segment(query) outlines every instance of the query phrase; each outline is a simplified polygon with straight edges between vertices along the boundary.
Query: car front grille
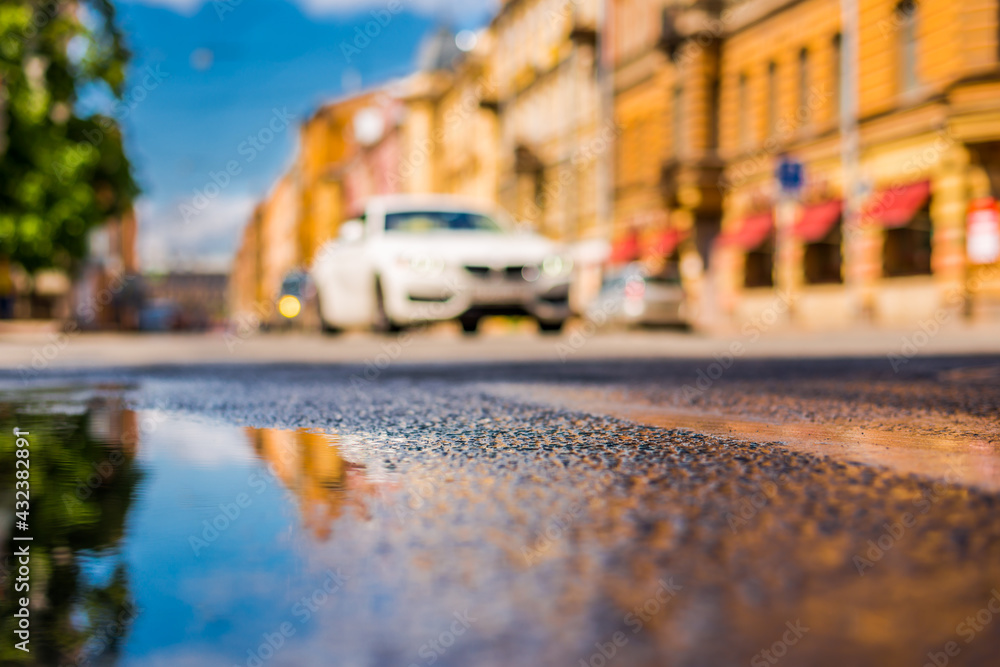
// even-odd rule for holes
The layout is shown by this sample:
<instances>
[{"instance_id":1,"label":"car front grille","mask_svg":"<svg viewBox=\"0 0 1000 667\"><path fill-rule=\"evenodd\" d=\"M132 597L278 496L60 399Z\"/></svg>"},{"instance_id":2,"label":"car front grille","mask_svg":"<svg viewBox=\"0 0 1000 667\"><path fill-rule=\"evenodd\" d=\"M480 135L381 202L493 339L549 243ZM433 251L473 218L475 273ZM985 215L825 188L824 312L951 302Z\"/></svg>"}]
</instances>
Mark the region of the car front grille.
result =
<instances>
[{"instance_id":1,"label":"car front grille","mask_svg":"<svg viewBox=\"0 0 1000 667\"><path fill-rule=\"evenodd\" d=\"M505 280L516 281L520 281L524 280L523 275L524 266L520 265L515 265L494 269L488 266L470 265L465 265L465 270L474 276L485 279L495 276L502 276Z\"/></svg>"},{"instance_id":2,"label":"car front grille","mask_svg":"<svg viewBox=\"0 0 1000 667\"><path fill-rule=\"evenodd\" d=\"M490 267L484 266L465 266L466 271L478 277L483 278L487 277L491 271Z\"/></svg>"}]
</instances>

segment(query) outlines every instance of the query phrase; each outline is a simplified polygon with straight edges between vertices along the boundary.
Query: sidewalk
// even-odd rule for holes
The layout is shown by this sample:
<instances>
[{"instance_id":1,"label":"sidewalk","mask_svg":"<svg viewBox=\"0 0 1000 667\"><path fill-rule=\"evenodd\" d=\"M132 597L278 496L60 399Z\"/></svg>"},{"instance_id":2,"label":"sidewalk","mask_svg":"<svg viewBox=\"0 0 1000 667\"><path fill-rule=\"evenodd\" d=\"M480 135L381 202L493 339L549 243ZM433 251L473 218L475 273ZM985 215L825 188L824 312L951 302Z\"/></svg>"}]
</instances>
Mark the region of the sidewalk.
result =
<instances>
[{"instance_id":1,"label":"sidewalk","mask_svg":"<svg viewBox=\"0 0 1000 667\"><path fill-rule=\"evenodd\" d=\"M0 368L46 369L181 364L227 363L362 363L382 357L401 362L441 363L465 361L575 361L592 359L703 358L729 354L742 358L821 357L894 357L904 359L919 355L1000 354L1000 325L947 328L937 332L868 330L831 333L756 333L724 337L674 331L594 332L577 323L559 336L549 337L520 331L464 337L455 329L443 327L388 336L358 333L332 337L304 333L186 334L65 333L38 331L27 333L0 332Z\"/></svg>"}]
</instances>

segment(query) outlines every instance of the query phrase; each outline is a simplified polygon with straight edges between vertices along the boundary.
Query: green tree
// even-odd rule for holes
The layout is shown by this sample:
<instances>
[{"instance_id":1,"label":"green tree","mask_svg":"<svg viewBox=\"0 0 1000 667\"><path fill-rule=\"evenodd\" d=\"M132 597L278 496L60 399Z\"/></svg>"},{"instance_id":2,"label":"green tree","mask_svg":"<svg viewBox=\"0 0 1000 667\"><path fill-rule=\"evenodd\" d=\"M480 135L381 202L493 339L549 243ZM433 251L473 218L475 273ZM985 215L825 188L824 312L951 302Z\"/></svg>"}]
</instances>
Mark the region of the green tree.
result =
<instances>
[{"instance_id":1,"label":"green tree","mask_svg":"<svg viewBox=\"0 0 1000 667\"><path fill-rule=\"evenodd\" d=\"M119 100L124 92L126 67L130 55L115 24L115 10L110 0L0 0L0 256L6 255L30 270L51 266L69 268L86 253L87 233L91 228L127 211L138 191L124 150L119 125L112 117L97 115L81 118L76 100L84 89L103 89Z\"/></svg>"}]
</instances>

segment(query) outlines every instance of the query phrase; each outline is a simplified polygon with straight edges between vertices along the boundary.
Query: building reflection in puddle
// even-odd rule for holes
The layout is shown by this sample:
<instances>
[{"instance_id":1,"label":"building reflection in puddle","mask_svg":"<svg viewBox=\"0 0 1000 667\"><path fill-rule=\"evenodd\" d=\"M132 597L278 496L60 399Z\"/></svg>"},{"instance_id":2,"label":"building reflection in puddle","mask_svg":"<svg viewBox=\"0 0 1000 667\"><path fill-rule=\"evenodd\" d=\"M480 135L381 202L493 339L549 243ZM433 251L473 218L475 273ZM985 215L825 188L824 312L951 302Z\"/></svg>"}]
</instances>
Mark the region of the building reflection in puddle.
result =
<instances>
[{"instance_id":1,"label":"building reflection in puddle","mask_svg":"<svg viewBox=\"0 0 1000 667\"><path fill-rule=\"evenodd\" d=\"M314 433L305 430L247 429L248 436L256 453L295 498L299 507L303 527L316 539L324 541L331 537L333 523L346 512L351 511L361 518L368 518L369 501L382 490L379 483L368 477L366 465L345 460L340 452L338 435Z\"/></svg>"},{"instance_id":2,"label":"building reflection in puddle","mask_svg":"<svg viewBox=\"0 0 1000 667\"><path fill-rule=\"evenodd\" d=\"M369 521L371 503L386 484L384 475L373 481L365 465L343 458L338 435L268 429L248 429L196 421L179 414L128 410L119 389L109 388L0 397L0 431L9 435L15 427L30 434L30 591L15 592L17 572L12 540L16 449L13 437L0 438L0 610L0 630L13 637L18 598L30 595L30 655L15 649L9 640L0 649L0 663L50 666L167 664L176 659L194 664L216 664L242 654L252 639L285 620L295 601L315 590L330 566L308 556L319 544L330 541L339 518ZM206 541L205 528L233 507L242 494L248 501Z\"/></svg>"}]
</instances>

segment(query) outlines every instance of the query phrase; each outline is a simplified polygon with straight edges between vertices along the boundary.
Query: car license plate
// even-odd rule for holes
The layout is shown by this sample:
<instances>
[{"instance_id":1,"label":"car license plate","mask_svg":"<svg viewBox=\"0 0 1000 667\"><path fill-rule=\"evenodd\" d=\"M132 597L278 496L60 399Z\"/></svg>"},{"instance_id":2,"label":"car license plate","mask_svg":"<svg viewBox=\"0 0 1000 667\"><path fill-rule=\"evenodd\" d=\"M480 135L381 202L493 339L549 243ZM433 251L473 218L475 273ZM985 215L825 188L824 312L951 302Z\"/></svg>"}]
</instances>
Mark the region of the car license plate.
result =
<instances>
[{"instance_id":1,"label":"car license plate","mask_svg":"<svg viewBox=\"0 0 1000 667\"><path fill-rule=\"evenodd\" d=\"M518 285L512 285L497 284L493 285L480 285L475 287L473 291L473 299L476 303L487 304L510 303L520 303L526 300L528 293L524 286Z\"/></svg>"}]
</instances>

